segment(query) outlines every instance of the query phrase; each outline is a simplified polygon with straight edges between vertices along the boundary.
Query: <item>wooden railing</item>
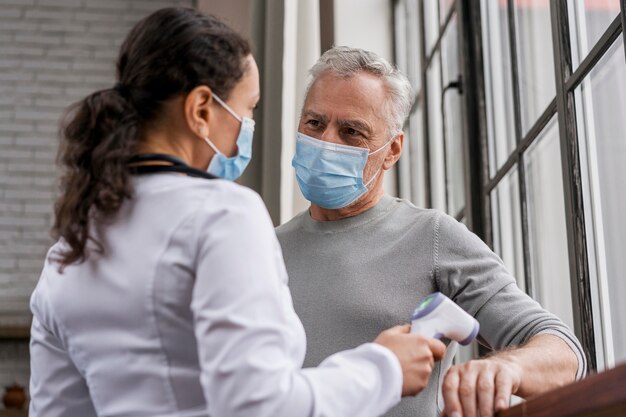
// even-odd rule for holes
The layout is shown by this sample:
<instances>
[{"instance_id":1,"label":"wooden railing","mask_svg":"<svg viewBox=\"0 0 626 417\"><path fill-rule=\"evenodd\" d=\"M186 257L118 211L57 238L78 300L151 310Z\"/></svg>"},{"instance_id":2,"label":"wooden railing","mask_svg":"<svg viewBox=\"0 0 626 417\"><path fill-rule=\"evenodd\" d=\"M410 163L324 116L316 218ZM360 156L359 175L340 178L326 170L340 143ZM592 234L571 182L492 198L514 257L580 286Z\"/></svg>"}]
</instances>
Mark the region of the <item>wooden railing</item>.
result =
<instances>
[{"instance_id":1,"label":"wooden railing","mask_svg":"<svg viewBox=\"0 0 626 417\"><path fill-rule=\"evenodd\" d=\"M626 417L626 363L615 368L586 378L577 382L546 393L531 399L511 408L498 413L496 417Z\"/></svg>"}]
</instances>

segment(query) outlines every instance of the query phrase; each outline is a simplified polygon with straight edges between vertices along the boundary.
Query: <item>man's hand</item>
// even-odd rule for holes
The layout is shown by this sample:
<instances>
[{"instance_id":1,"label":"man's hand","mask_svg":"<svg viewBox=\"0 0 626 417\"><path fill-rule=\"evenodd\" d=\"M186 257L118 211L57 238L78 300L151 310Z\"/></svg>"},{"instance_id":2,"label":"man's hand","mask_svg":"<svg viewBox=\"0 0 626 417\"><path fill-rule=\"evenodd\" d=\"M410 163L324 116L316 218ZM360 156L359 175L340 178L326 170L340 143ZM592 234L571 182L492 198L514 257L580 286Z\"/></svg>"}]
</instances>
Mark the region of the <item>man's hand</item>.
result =
<instances>
[{"instance_id":1,"label":"man's hand","mask_svg":"<svg viewBox=\"0 0 626 417\"><path fill-rule=\"evenodd\" d=\"M523 346L499 352L485 359L476 360L450 368L443 382L443 395L445 403L443 417L477 417L479 412L481 417L490 417L497 411L508 408L512 393L525 398L543 393L574 381L577 371L578 361L572 349L559 337L548 334L540 334L533 337Z\"/></svg>"},{"instance_id":2,"label":"man's hand","mask_svg":"<svg viewBox=\"0 0 626 417\"><path fill-rule=\"evenodd\" d=\"M493 357L479 360L473 360L450 368L444 380L442 390L445 406L441 417L492 417L495 412L508 408L511 396L517 392L522 380L522 368L513 362L502 358Z\"/></svg>"}]
</instances>

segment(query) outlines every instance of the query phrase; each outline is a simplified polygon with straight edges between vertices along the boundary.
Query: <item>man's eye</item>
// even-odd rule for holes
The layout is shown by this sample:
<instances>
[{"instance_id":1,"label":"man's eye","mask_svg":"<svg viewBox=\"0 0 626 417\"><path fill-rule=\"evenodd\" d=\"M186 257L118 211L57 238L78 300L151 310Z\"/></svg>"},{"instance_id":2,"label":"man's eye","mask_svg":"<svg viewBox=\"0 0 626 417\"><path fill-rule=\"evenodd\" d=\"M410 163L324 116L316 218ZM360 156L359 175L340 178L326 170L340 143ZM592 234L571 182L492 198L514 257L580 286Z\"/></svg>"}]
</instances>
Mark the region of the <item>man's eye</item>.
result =
<instances>
[{"instance_id":1,"label":"man's eye","mask_svg":"<svg viewBox=\"0 0 626 417\"><path fill-rule=\"evenodd\" d=\"M312 127L318 127L320 126L320 122L317 120L313 119L306 121L306 124Z\"/></svg>"},{"instance_id":2,"label":"man's eye","mask_svg":"<svg viewBox=\"0 0 626 417\"><path fill-rule=\"evenodd\" d=\"M345 132L348 136L355 136L360 135L360 132L352 128L347 128L346 127Z\"/></svg>"}]
</instances>

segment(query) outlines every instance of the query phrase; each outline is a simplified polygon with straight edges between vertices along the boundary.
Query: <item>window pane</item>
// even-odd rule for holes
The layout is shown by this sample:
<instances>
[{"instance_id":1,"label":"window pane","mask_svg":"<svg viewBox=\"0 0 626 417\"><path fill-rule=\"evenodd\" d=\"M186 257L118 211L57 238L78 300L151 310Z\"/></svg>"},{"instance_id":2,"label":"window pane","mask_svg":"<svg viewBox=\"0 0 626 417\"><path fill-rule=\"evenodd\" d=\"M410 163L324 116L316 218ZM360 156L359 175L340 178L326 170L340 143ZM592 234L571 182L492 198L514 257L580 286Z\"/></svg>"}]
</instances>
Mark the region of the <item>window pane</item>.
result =
<instances>
[{"instance_id":1,"label":"window pane","mask_svg":"<svg viewBox=\"0 0 626 417\"><path fill-rule=\"evenodd\" d=\"M403 156L398 165L400 183L400 196L409 199L417 205L425 206L426 200L425 171L423 133L422 111L420 107L411 114L405 128L405 138ZM419 94L421 86L420 56L420 34L418 14L419 10L418 0L401 0L395 3L395 36L396 60L399 69L406 74L415 93ZM420 103L418 106L423 107Z\"/></svg>"},{"instance_id":2,"label":"window pane","mask_svg":"<svg viewBox=\"0 0 626 417\"><path fill-rule=\"evenodd\" d=\"M441 110L441 98L442 90L439 52L437 51L434 56L431 65L427 70L428 110L428 129L429 155L431 187L431 201L432 207L446 212L445 175L443 145L443 126Z\"/></svg>"},{"instance_id":3,"label":"window pane","mask_svg":"<svg viewBox=\"0 0 626 417\"><path fill-rule=\"evenodd\" d=\"M626 68L623 38L620 36L577 91L576 103L583 167L587 166L587 175L583 176L587 211L586 225L592 229L588 236L595 241L588 244L595 269L593 274L597 276L601 305L594 307L594 313L603 314L603 318L608 346L608 364L626 361L626 304L623 300L626 295L626 281L623 274L626 269L626 223L623 216L626 205L626 124L624 116L626 105Z\"/></svg>"},{"instance_id":4,"label":"window pane","mask_svg":"<svg viewBox=\"0 0 626 417\"><path fill-rule=\"evenodd\" d=\"M607 29L610 24L620 13L620 9L619 0L568 0L568 13L570 21L570 35L572 39L572 56L575 67L581 62Z\"/></svg>"},{"instance_id":5,"label":"window pane","mask_svg":"<svg viewBox=\"0 0 626 417\"><path fill-rule=\"evenodd\" d=\"M531 263L531 274L533 286L533 295L542 305L562 319L568 326L573 327L572 301L568 257L564 202L558 129L554 118L526 152L525 159L529 236Z\"/></svg>"},{"instance_id":6,"label":"window pane","mask_svg":"<svg viewBox=\"0 0 626 417\"><path fill-rule=\"evenodd\" d=\"M440 0L440 23L443 24L451 9L455 2L455 0Z\"/></svg>"},{"instance_id":7,"label":"window pane","mask_svg":"<svg viewBox=\"0 0 626 417\"><path fill-rule=\"evenodd\" d=\"M518 285L522 290L526 291L525 282L521 218L518 168L515 164L511 169L491 193L491 201L493 232L493 243L494 251L500 256L507 268L516 278Z\"/></svg>"},{"instance_id":8,"label":"window pane","mask_svg":"<svg viewBox=\"0 0 626 417\"><path fill-rule=\"evenodd\" d=\"M440 25L439 24L439 6L437 0L424 0L424 16L425 34L426 56L427 56L431 53L439 34Z\"/></svg>"},{"instance_id":9,"label":"window pane","mask_svg":"<svg viewBox=\"0 0 626 417\"><path fill-rule=\"evenodd\" d=\"M524 135L547 107L556 94L555 85L555 76L553 58L552 37L549 0L516 0L515 5L517 53L522 129Z\"/></svg>"},{"instance_id":10,"label":"window pane","mask_svg":"<svg viewBox=\"0 0 626 417\"><path fill-rule=\"evenodd\" d=\"M465 204L464 160L463 137L463 123L461 97L457 89L449 89L445 95L444 100L445 118L444 122L446 146L446 163L448 187L448 211L450 215L456 216ZM446 86L459 79L458 36L458 27L456 13L452 19L442 39L441 49L444 81L443 85Z\"/></svg>"},{"instance_id":11,"label":"window pane","mask_svg":"<svg viewBox=\"0 0 626 417\"><path fill-rule=\"evenodd\" d=\"M410 141L411 181L411 199L414 204L420 207L426 207L426 184L425 147L423 131L423 124L422 119L423 115L421 106L409 117L409 135L408 140ZM408 141L405 138L405 143Z\"/></svg>"},{"instance_id":12,"label":"window pane","mask_svg":"<svg viewBox=\"0 0 626 417\"><path fill-rule=\"evenodd\" d=\"M413 185L413 179L411 175L411 152L413 138L411 137L410 127L407 123L403 129L405 137L402 154L397 164L398 166L398 175L399 183L398 185L399 197L413 201L411 193L411 188Z\"/></svg>"},{"instance_id":13,"label":"window pane","mask_svg":"<svg viewBox=\"0 0 626 417\"><path fill-rule=\"evenodd\" d=\"M407 75L416 93L421 87L420 62L421 51L420 46L420 35L418 15L418 7L417 0L407 0L406 5L407 33L408 37L407 41L408 51Z\"/></svg>"},{"instance_id":14,"label":"window pane","mask_svg":"<svg viewBox=\"0 0 626 417\"><path fill-rule=\"evenodd\" d=\"M394 7L394 36L395 58L395 62L400 71L408 75L407 67L408 55L409 52L407 46L408 35L407 32L407 24L406 1L398 1Z\"/></svg>"},{"instance_id":15,"label":"window pane","mask_svg":"<svg viewBox=\"0 0 626 417\"><path fill-rule=\"evenodd\" d=\"M497 170L504 164L516 145L512 92L511 66L508 23L506 1L481 0L482 35L484 76L489 150L489 169L491 178L495 175Z\"/></svg>"}]
</instances>

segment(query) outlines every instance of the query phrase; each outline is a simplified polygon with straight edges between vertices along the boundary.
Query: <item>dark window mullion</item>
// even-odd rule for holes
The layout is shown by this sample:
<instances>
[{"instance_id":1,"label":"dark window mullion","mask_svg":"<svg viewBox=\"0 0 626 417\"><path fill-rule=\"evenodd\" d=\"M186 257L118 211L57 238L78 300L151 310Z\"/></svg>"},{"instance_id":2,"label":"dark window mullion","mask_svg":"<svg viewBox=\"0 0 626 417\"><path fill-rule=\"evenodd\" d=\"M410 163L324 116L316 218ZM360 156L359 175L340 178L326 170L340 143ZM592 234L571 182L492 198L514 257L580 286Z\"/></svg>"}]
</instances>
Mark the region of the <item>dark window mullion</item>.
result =
<instances>
[{"instance_id":1,"label":"dark window mullion","mask_svg":"<svg viewBox=\"0 0 626 417\"><path fill-rule=\"evenodd\" d=\"M509 22L509 37L511 58L513 103L514 110L515 130L517 149L517 157L515 158L517 163L520 199L520 213L522 225L522 238L524 269L524 279L527 293L533 295L532 273L531 265L529 235L529 227L527 203L527 192L523 152L520 152L519 145L522 141L521 98L519 88L518 60L516 36L516 27L514 1L508 0L507 5L507 15Z\"/></svg>"},{"instance_id":2,"label":"dark window mullion","mask_svg":"<svg viewBox=\"0 0 626 417\"><path fill-rule=\"evenodd\" d=\"M571 51L567 2L550 2L552 29L553 49L555 64L555 77L557 93L557 110L562 167L569 264L572 294L575 332L581 341L587 357L589 370L597 370L595 339L593 323L592 303L584 213L584 206L579 149L573 91L567 91L565 82L572 73Z\"/></svg>"},{"instance_id":3,"label":"dark window mullion","mask_svg":"<svg viewBox=\"0 0 626 417\"><path fill-rule=\"evenodd\" d=\"M493 241L489 224L491 217L490 206L485 207L485 201L489 201L488 197L483 199L484 189L489 173L489 162L488 158L486 122L482 41L482 33L480 7L475 6L479 3L474 4L463 0L457 0L457 18L459 26L458 34L460 57L459 67L463 78L463 89L462 106L464 143L465 185L465 210L467 226L493 248Z\"/></svg>"}]
</instances>

